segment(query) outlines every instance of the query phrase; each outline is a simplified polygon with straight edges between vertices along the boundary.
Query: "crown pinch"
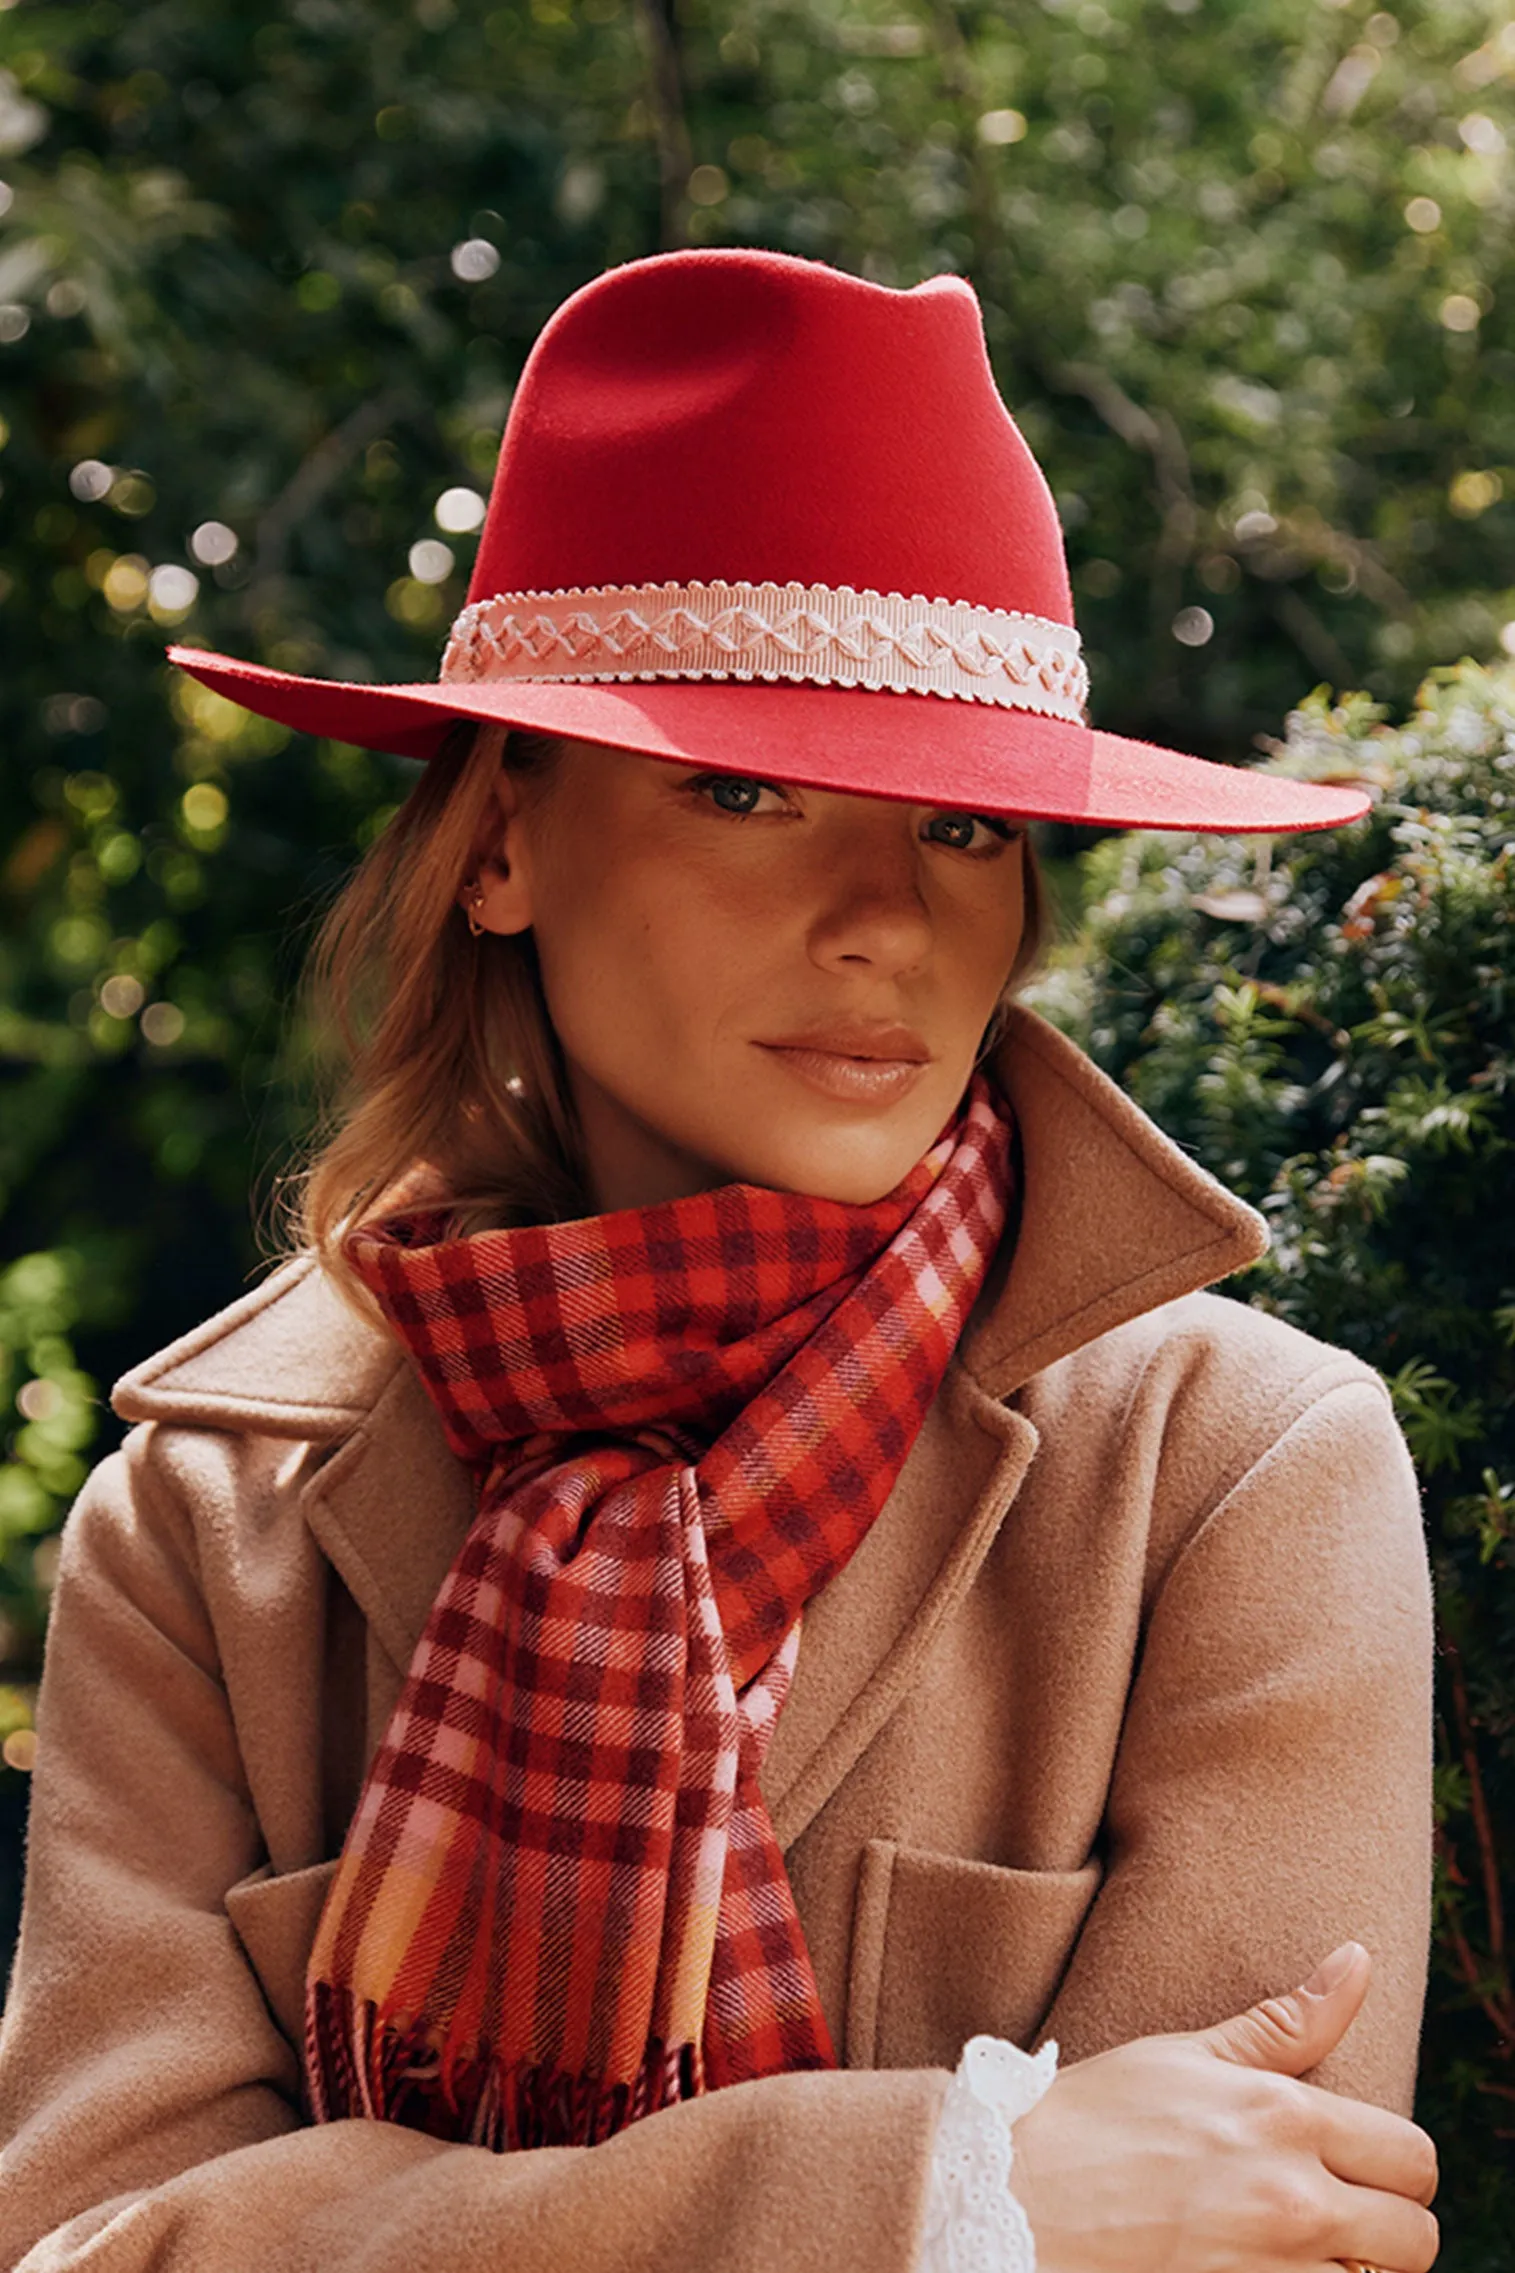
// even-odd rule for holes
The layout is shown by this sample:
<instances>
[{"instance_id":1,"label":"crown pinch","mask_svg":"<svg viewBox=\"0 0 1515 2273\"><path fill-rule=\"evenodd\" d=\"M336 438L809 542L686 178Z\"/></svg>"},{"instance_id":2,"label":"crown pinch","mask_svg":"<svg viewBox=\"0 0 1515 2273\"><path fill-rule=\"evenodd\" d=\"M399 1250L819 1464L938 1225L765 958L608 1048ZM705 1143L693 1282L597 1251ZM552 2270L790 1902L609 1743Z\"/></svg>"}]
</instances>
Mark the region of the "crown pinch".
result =
<instances>
[{"instance_id":1,"label":"crown pinch","mask_svg":"<svg viewBox=\"0 0 1515 2273\"><path fill-rule=\"evenodd\" d=\"M622 681L658 679L760 679L934 694L1082 722L1089 685L1076 629L1044 618L945 600L824 585L716 582L501 593L466 606L453 624L441 665L441 681Z\"/></svg>"}]
</instances>

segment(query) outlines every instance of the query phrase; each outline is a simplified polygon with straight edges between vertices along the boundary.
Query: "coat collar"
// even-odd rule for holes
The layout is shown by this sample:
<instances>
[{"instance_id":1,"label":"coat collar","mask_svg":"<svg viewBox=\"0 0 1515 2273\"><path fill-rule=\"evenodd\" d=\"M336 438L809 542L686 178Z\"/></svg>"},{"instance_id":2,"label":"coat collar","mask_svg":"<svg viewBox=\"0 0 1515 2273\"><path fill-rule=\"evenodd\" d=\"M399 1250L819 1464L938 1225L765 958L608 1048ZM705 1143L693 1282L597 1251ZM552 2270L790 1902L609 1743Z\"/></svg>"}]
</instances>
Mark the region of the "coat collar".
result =
<instances>
[{"instance_id":1,"label":"coat collar","mask_svg":"<svg viewBox=\"0 0 1515 2273\"><path fill-rule=\"evenodd\" d=\"M1224 1277L1264 1252L1263 1220L1196 1165L1063 1035L1020 1006L990 1067L1014 1109L1021 1158L1019 1223L985 1285L928 1419L863 1547L806 1614L799 1664L761 1779L783 1844L796 1838L887 1715L938 1626L972 1582L1036 1449L1035 1430L1005 1402L1037 1371L1142 1312ZM120 1378L111 1399L120 1417L274 1434L329 1446L304 1488L301 1511L395 1667L402 1674L475 1509L469 1477L447 1447L435 1411L398 1344L349 1310L308 1255L284 1265L250 1293Z\"/></svg>"},{"instance_id":2,"label":"coat collar","mask_svg":"<svg viewBox=\"0 0 1515 2273\"><path fill-rule=\"evenodd\" d=\"M959 1346L958 1356L989 1395L1002 1399L1057 1359L1147 1310L1213 1283L1256 1260L1269 1244L1264 1220L1179 1148L1077 1047L1037 1014L1017 1005L991 1068L1013 1108L1020 1148L1023 1203L1014 1240L1005 1246Z\"/></svg>"}]
</instances>

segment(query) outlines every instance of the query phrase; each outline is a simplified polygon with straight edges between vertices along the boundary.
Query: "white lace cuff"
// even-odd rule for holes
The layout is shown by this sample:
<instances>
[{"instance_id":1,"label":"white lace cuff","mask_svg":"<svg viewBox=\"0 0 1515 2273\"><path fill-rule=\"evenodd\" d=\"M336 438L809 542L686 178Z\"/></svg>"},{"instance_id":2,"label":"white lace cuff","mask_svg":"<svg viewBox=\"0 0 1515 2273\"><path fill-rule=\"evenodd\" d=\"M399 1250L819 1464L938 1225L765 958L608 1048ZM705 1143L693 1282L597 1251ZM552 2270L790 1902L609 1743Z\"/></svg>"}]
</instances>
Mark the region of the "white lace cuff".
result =
<instances>
[{"instance_id":1,"label":"white lace cuff","mask_svg":"<svg viewBox=\"0 0 1515 2273\"><path fill-rule=\"evenodd\" d=\"M1012 2123L1036 2104L1055 2077L1058 2052L1056 2043L1048 2040L1033 2057L1007 2041L980 2034L967 2042L942 2106L929 2181L925 2221L915 2273L1035 2273L1035 2245L1025 2211L1011 2191Z\"/></svg>"}]
</instances>

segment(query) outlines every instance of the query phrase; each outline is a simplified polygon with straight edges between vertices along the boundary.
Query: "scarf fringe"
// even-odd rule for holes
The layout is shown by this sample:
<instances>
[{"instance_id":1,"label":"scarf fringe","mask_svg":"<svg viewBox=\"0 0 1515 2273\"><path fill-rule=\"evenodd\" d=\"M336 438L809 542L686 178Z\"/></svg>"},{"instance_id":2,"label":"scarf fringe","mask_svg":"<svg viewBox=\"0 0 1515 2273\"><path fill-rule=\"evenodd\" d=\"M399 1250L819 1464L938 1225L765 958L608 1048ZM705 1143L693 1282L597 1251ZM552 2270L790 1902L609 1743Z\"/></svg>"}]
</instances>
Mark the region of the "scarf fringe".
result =
<instances>
[{"instance_id":1,"label":"scarf fringe","mask_svg":"<svg viewBox=\"0 0 1515 2273\"><path fill-rule=\"evenodd\" d=\"M380 2015L374 2003L349 1989L318 1980L307 1987L305 2035L307 2089L311 2121L324 2123L355 2112L370 2119L394 2122L452 2142L479 2145L497 2153L541 2146L596 2145L646 2115L703 2093L707 2087L701 2050L691 2042L671 2047L651 2038L635 2078L609 2083L602 2076L570 2075L541 2063L520 2063L502 2073L487 2043L444 2063L433 2029L424 2021L399 2029Z\"/></svg>"}]
</instances>

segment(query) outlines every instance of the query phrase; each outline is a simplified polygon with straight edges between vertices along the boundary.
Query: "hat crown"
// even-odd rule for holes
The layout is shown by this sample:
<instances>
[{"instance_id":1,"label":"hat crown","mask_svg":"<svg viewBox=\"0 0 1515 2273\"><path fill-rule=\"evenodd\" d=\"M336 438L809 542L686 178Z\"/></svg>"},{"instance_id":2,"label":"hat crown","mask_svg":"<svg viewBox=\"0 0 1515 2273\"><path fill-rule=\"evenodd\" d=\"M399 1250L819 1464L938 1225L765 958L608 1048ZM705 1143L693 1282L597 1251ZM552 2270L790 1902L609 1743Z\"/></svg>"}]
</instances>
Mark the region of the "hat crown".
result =
<instances>
[{"instance_id":1,"label":"hat crown","mask_svg":"<svg viewBox=\"0 0 1515 2273\"><path fill-rule=\"evenodd\" d=\"M733 249L664 254L607 271L561 305L530 353L511 408L468 601L503 593L704 582L795 583L921 595L1073 623L1061 532L1048 486L993 384L977 297L962 279L942 276L905 292L790 256Z\"/></svg>"}]
</instances>

